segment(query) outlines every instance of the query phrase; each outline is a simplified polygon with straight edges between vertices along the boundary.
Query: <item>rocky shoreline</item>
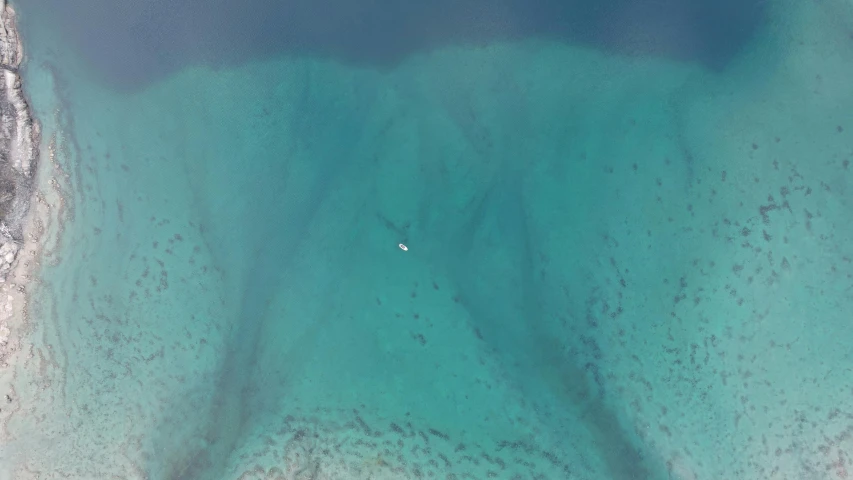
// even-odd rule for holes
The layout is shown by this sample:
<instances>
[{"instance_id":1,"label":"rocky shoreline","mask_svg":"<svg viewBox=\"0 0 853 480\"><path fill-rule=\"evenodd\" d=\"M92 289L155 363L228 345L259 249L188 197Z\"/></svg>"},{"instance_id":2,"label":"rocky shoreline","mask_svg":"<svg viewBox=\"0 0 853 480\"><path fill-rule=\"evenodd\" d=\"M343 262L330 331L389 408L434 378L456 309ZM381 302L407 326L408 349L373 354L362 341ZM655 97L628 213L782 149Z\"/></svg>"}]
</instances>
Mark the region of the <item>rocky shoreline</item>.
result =
<instances>
[{"instance_id":1,"label":"rocky shoreline","mask_svg":"<svg viewBox=\"0 0 853 480\"><path fill-rule=\"evenodd\" d=\"M40 128L32 116L29 105L23 91L19 68L23 59L23 53L17 30L15 11L3 0L0 15L0 69L3 76L0 86L0 283L5 282L23 242L24 223L29 209L36 168L38 163Z\"/></svg>"},{"instance_id":2,"label":"rocky shoreline","mask_svg":"<svg viewBox=\"0 0 853 480\"><path fill-rule=\"evenodd\" d=\"M20 306L15 296L24 294L23 286L16 281L14 285L7 283L7 278L14 275L13 269L25 243L24 232L28 217L38 161L40 137L40 126L34 119L23 91L19 69L23 59L23 53L17 29L15 12L5 0L0 0L0 73L4 77L0 81L0 283L3 287L0 291L0 367L8 367L9 356L18 349L17 338L20 328L15 320L16 306Z\"/></svg>"}]
</instances>

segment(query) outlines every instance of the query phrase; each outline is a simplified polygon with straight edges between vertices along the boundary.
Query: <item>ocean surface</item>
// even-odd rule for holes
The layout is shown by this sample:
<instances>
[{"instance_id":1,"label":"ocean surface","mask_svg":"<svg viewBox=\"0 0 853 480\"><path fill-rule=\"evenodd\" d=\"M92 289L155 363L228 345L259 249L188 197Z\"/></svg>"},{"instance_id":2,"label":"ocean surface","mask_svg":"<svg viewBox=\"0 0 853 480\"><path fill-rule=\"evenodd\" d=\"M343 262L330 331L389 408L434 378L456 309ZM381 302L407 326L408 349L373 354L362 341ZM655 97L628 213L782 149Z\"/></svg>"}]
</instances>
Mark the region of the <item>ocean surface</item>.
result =
<instances>
[{"instance_id":1,"label":"ocean surface","mask_svg":"<svg viewBox=\"0 0 853 480\"><path fill-rule=\"evenodd\" d=\"M16 5L25 52L24 85L42 129L41 191L55 220L44 235L36 274L27 285L27 327L0 449L0 479L287 480L531 479L564 480L845 479L853 474L853 208L853 5L847 0L700 1L534 2L288 2L33 0Z\"/></svg>"}]
</instances>

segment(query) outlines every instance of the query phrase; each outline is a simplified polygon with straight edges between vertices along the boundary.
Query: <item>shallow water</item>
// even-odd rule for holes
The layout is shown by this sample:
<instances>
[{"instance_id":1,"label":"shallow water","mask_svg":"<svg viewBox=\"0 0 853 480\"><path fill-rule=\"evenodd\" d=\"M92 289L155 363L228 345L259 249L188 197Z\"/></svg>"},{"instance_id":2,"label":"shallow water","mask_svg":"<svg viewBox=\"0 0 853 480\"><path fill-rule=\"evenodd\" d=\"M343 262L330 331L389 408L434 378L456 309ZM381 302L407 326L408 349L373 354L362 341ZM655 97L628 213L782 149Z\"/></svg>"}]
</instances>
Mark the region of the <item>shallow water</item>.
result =
<instances>
[{"instance_id":1,"label":"shallow water","mask_svg":"<svg viewBox=\"0 0 853 480\"><path fill-rule=\"evenodd\" d=\"M103 70L130 68L115 58L93 69L97 49L82 49L70 33L19 8L29 57L25 76L48 149L58 152L53 168L66 200L61 247L48 257L30 290L31 358L20 363L16 387L21 406L9 420L3 465L9 478L243 479L549 478L556 479L840 478L851 450L850 357L843 331L853 295L849 217L851 98L845 87L853 54L841 27L828 21L843 11L777 3L776 18L719 73L700 63L614 54L609 50L535 38L414 50L391 67L284 49L205 65L205 42L185 58L157 61L161 70L130 83ZM175 34L167 21L158 32Z\"/></svg>"}]
</instances>

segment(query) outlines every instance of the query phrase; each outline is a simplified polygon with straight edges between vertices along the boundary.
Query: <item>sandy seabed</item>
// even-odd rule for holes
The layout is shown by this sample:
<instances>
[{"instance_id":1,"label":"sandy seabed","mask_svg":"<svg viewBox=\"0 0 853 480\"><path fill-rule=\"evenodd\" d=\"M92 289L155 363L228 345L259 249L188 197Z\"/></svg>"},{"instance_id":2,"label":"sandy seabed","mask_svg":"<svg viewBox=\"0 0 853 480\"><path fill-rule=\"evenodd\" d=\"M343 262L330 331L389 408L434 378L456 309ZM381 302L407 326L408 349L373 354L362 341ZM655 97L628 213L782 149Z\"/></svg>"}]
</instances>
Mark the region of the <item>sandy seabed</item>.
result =
<instances>
[{"instance_id":1,"label":"sandy seabed","mask_svg":"<svg viewBox=\"0 0 853 480\"><path fill-rule=\"evenodd\" d=\"M49 381L29 380L49 377L38 373L52 364L49 351L35 348L30 334L36 331L29 322L27 297L38 285L39 267L58 261L62 224L73 212L73 207L66 202L69 178L62 164L57 158L58 144L64 144L55 132L47 143L48 159L40 169L35 190L33 206L26 224L25 240L13 271L0 289L0 301L4 302L0 312L0 337L5 338L0 355L0 423L0 444L13 441L6 427L10 418L27 415L34 412L31 408L18 402L19 395L24 398L30 396L14 390L12 384L24 389L48 391L52 388ZM787 143L801 127L795 121L788 125L783 119L794 116L790 112L805 111L809 115L805 118L815 119L825 111L826 104L842 104L851 97L840 97L840 79L850 79L848 74L832 71L833 62L825 60L832 57L832 48L827 39L829 28L818 31L815 23L809 28L805 25L809 20L802 20L803 25L786 32L784 36L790 36L792 45L787 63L779 66L780 77L795 85L812 86L811 78L819 74L821 80L815 83L814 89L819 92L809 99L814 108L803 105L785 95L785 82L768 83L763 89L764 95L752 100L748 95L745 101L738 102L739 98L726 100L724 96L711 97L706 107L714 112L722 102L731 101L725 115L719 114L720 122L714 125L715 146L728 145L732 148L728 155L720 155L719 159L727 161L732 158L758 157L769 171L768 181L775 181L772 175L771 158L762 156L773 140L761 141L763 134L778 133ZM815 422L823 421L827 428L825 433L816 428L809 430L807 422L788 415L788 409L777 407L773 397L763 398L757 395L753 397L759 408L764 405L771 413L763 415L760 409L748 411L745 402L742 415L737 409L725 410L712 424L734 423L735 427L725 432L725 440L743 442L744 448L739 453L756 467L739 477L747 479L782 478L795 478L796 473L803 473L802 464L814 465L810 472L822 478L844 479L848 477L850 450L850 432L842 421L842 416L831 411L819 418L814 416ZM312 434L313 422L297 417L283 422L282 430L292 433L291 441L283 445L270 446L269 463L264 463L264 467L253 467L248 463L239 467L240 474L235 474L232 478L258 479L303 478L324 478L317 473L321 466L325 471L336 472L341 468L338 462L319 463L313 460L300 463L300 459L310 458L311 452L317 450L316 446L333 445L343 435L327 427L329 439L324 438L322 429ZM683 426L674 425L667 419L667 425L661 424L657 440L670 436L670 429L674 432L671 449L667 442L661 447L661 456L671 473L671 478L686 479L711 478L694 459L704 457L706 461L712 456L689 443L691 435L695 438L712 436L713 432L694 432ZM813 121L815 130L828 132L825 137L811 137L806 146L813 147L816 138L821 138L827 150L821 154L828 159L850 147L841 145L842 120L825 119L824 123ZM393 479L408 478L391 471L389 466L393 459L379 455L369 457L365 452L363 465L345 471L352 472L358 471L353 478ZM804 349L807 339L797 344L799 337L789 343L781 341L772 343L771 348L780 353L772 353L768 362L766 352L758 363L772 368L775 362L802 354L802 359L814 358L817 352ZM800 165L802 173L808 174L809 181L817 183L817 179L826 179L830 183L836 179L833 190L839 198L844 199L842 194L845 183L838 170L821 169L819 165L807 162ZM723 175L719 183L736 184L739 176L745 177L739 187L752 191L761 188L774 188L785 183L773 184L769 187L754 187L746 174L757 170L746 170L751 164L744 161L741 165L729 164L729 177ZM824 380L823 385L807 386L808 378L796 387L799 392L810 388L824 393L828 391L824 386L834 381L839 382L840 376L830 376L831 371L827 372L820 371ZM800 434L795 440L803 449L800 453L798 445L790 445L792 433L784 434L796 428L807 429L806 434ZM16 477L21 479L38 478L38 474L24 469L15 472ZM794 251L807 252L807 248L798 245L789 247L779 246L778 252ZM743 372L743 376L752 376L751 372L745 369L749 366L746 361L730 369ZM642 433L653 439L656 429L644 424ZM783 169L789 166L789 162L795 155L780 155ZM783 225L779 222L779 232L783 234L789 230L796 233L793 226ZM146 472L128 472L129 478L146 478ZM775 121L774 125L757 127L761 118ZM254 458L261 455L246 447L245 458ZM677 449L689 444L695 458ZM781 106L778 112L771 114L769 104L778 102ZM756 208L750 213L756 225L760 225L760 218L755 216L760 210ZM650 423L663 420L654 413L648 413ZM818 196L819 192L800 203L815 211L807 201ZM789 262L785 259L781 267L784 276L790 267L783 267ZM778 291L768 289L758 291L771 293L781 298ZM768 385L780 379L768 374ZM813 399L819 404L825 401L813 393ZM822 433L826 439L826 445L818 445ZM712 129L699 126L695 129L704 133ZM13 460L17 457L14 444L10 450ZM773 203L774 209L770 213L779 213L782 209ZM847 409L847 405L839 399L838 404L840 408ZM801 18L808 19L808 15L792 16L792 20ZM800 399L804 405L813 406L807 399ZM714 466L706 463L704 469L713 470ZM748 438L730 438L736 433ZM4 460L4 452L0 451L0 465ZM372 446L358 447L370 452ZM725 362L735 362L731 354ZM795 396L797 392L790 388L791 397ZM82 447L81 451L88 452L93 449ZM658 385L655 392L661 392L663 387ZM734 239L744 235L734 232ZM772 373L776 374L781 368L777 366ZM734 249L727 249L725 254L731 254ZM49 323L49 318L37 319ZM19 375L27 374L27 381ZM807 330L818 330L814 325ZM335 452L338 459L345 457ZM47 345L49 349L50 342L38 342ZM848 122L842 125L849 130ZM838 198L828 198L827 203ZM367 424L374 425L368 417ZM714 175L719 179L719 174L715 170ZM730 392L735 393L738 389L732 388ZM273 464L285 466L268 467ZM799 47L795 46L797 41L801 42ZM722 377L724 387L727 380ZM743 169L742 175L736 169ZM779 303L774 300L767 304ZM789 151L796 147L788 146ZM59 131L51 127L50 131ZM795 263L794 270L799 268Z\"/></svg>"}]
</instances>

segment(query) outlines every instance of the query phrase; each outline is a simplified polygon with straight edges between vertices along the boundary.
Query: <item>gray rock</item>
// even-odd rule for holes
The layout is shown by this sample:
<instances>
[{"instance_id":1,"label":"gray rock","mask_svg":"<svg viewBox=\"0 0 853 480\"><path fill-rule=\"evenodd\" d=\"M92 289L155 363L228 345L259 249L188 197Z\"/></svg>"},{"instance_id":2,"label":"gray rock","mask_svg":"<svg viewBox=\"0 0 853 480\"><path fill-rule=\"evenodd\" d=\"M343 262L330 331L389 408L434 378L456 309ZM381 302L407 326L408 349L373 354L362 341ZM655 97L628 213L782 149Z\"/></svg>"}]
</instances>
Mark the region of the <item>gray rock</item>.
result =
<instances>
[{"instance_id":1,"label":"gray rock","mask_svg":"<svg viewBox=\"0 0 853 480\"><path fill-rule=\"evenodd\" d=\"M23 238L23 224L29 207L35 168L37 167L40 128L33 118L23 90L19 70L24 57L16 27L14 10L2 0L0 0L0 23L0 104L0 236L7 244L10 240L20 244Z\"/></svg>"}]
</instances>

